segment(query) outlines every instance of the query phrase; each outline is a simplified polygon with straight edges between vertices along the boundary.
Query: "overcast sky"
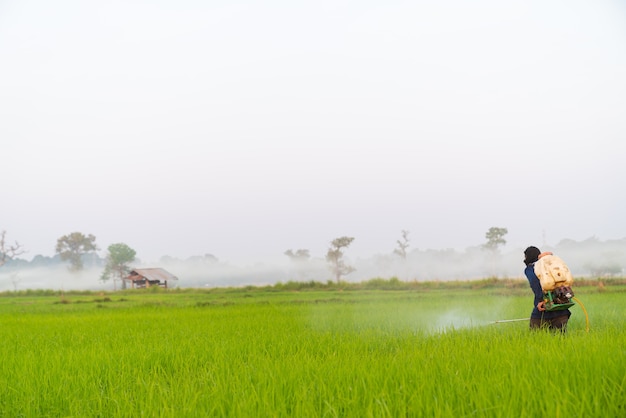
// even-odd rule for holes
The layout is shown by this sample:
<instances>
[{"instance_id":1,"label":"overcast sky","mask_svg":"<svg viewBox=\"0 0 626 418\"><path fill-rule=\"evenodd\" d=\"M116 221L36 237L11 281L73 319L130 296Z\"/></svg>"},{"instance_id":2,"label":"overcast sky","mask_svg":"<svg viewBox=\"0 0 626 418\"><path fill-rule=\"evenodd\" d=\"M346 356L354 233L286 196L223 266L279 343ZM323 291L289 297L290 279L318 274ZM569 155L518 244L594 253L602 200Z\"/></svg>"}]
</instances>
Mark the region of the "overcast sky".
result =
<instances>
[{"instance_id":1,"label":"overcast sky","mask_svg":"<svg viewBox=\"0 0 626 418\"><path fill-rule=\"evenodd\" d=\"M494 226L508 228L506 249L596 237L602 240L626 238L626 161L626 5L618 0L456 1L249 1L137 0L87 1L0 0L0 228L29 251L24 257L53 256L57 237L76 231L95 235L102 255L109 244L123 242L135 249L142 260L157 260L162 254L183 258L210 253L222 260L245 261L282 257L285 249L309 249L313 257L323 257L331 240L344 235L356 237L348 253L359 258L393 251L403 229L410 231L411 249L463 249L484 243L486 230Z\"/></svg>"}]
</instances>

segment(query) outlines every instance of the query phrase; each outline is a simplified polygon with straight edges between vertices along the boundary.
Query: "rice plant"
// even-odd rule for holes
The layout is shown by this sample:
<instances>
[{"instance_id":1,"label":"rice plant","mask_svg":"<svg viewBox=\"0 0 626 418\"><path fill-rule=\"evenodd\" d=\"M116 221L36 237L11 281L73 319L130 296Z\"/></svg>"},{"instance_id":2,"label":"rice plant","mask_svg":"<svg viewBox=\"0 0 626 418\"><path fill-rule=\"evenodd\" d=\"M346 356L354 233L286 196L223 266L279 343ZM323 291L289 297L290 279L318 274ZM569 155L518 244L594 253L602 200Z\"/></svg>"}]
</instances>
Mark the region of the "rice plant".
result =
<instances>
[{"instance_id":1,"label":"rice plant","mask_svg":"<svg viewBox=\"0 0 626 418\"><path fill-rule=\"evenodd\" d=\"M580 293L590 316L591 330L586 333L584 313L575 306L567 335L529 331L527 322L493 324L494 320L528 316L530 295L503 296L480 290L451 292L363 291L345 292L266 292L134 294L121 296L71 295L62 304L57 296L3 298L0 302L0 417L137 417L197 417L201 416L262 417L322 416L333 417L449 417L624 416L626 411L626 381L624 316L625 292Z\"/></svg>"}]
</instances>

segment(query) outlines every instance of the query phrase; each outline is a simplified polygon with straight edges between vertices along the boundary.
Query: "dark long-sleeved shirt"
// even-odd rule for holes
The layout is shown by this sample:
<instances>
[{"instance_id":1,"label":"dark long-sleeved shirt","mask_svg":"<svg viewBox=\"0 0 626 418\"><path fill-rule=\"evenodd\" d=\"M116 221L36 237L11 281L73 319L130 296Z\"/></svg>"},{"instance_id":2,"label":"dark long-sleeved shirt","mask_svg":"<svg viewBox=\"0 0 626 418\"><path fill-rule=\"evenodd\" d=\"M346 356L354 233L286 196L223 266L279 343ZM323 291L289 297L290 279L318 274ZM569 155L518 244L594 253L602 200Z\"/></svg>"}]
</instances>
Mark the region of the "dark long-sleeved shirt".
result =
<instances>
[{"instance_id":1,"label":"dark long-sleeved shirt","mask_svg":"<svg viewBox=\"0 0 626 418\"><path fill-rule=\"evenodd\" d=\"M544 311L542 312L538 310L537 306L543 299L543 291L539 280L534 271L534 262L525 268L524 272L529 282L531 288L534 294L534 307L531 314L531 318L544 319L549 319L565 315L570 316L571 314L569 310L551 311Z\"/></svg>"}]
</instances>

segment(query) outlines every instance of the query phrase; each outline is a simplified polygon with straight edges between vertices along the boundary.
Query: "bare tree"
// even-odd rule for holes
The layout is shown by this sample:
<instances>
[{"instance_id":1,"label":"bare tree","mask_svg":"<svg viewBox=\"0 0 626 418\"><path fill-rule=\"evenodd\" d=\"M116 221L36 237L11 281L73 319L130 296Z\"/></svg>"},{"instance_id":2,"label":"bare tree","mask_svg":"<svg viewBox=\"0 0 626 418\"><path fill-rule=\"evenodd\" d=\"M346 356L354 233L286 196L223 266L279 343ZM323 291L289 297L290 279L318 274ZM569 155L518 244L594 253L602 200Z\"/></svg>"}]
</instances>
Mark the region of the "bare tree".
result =
<instances>
[{"instance_id":1,"label":"bare tree","mask_svg":"<svg viewBox=\"0 0 626 418\"><path fill-rule=\"evenodd\" d=\"M6 241L6 231L3 230L0 234L0 267L4 265L7 261L15 257L24 253L23 246L16 241L13 245L9 245Z\"/></svg>"},{"instance_id":2,"label":"bare tree","mask_svg":"<svg viewBox=\"0 0 626 418\"><path fill-rule=\"evenodd\" d=\"M17 285L19 284L20 280L18 277L18 273L14 273L12 274L11 275L11 280L13 284L14 288L14 291L18 292L17 291Z\"/></svg>"},{"instance_id":3,"label":"bare tree","mask_svg":"<svg viewBox=\"0 0 626 418\"><path fill-rule=\"evenodd\" d=\"M337 283L340 283L341 276L348 274L356 270L351 266L345 264L343 257L343 249L347 248L355 238L345 236L334 239L331 243L331 247L329 248L325 259L329 262L331 270L336 278Z\"/></svg>"},{"instance_id":4,"label":"bare tree","mask_svg":"<svg viewBox=\"0 0 626 418\"><path fill-rule=\"evenodd\" d=\"M402 236L402 240L397 240L398 248L394 249L394 254L395 254L399 255L401 259L406 260L407 254L407 250L409 246L409 241L410 241L408 237L410 231L404 230L401 231Z\"/></svg>"}]
</instances>

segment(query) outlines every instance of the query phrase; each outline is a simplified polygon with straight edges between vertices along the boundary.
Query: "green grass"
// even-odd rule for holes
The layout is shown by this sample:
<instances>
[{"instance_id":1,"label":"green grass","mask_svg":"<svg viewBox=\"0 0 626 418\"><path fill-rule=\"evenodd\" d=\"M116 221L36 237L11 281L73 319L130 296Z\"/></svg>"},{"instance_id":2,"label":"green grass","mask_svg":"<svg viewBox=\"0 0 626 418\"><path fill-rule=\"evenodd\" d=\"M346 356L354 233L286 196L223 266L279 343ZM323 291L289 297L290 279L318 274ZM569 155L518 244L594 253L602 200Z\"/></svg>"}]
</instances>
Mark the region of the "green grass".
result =
<instances>
[{"instance_id":1,"label":"green grass","mask_svg":"<svg viewBox=\"0 0 626 418\"><path fill-rule=\"evenodd\" d=\"M399 417L535 417L539 416L616 417L626 416L626 344L624 316L626 293L620 288L599 290L594 287L576 289L589 314L591 329L586 333L584 313L575 306L567 336L529 331L527 322L492 324L496 319L527 318L533 301L529 289L484 286L477 289L384 290L316 290L302 291L234 290L149 292L126 292L107 294L24 295L0 297L0 417L198 417L203 416L264 417Z\"/></svg>"}]
</instances>

